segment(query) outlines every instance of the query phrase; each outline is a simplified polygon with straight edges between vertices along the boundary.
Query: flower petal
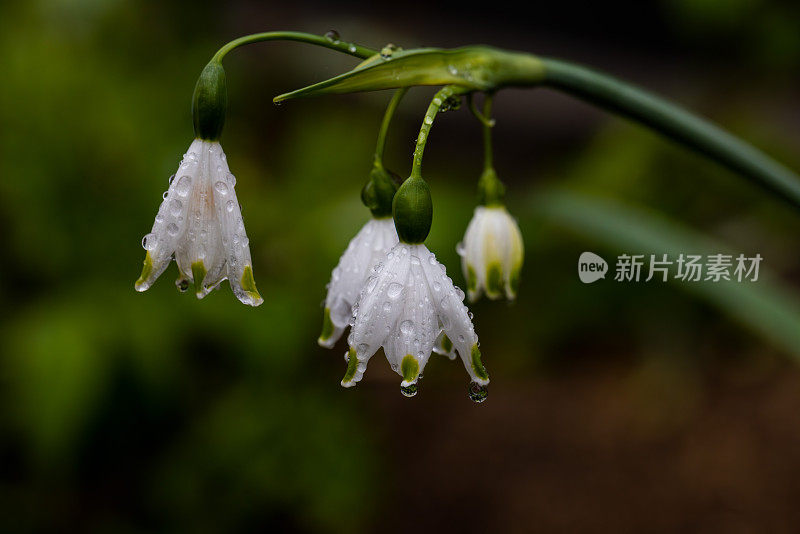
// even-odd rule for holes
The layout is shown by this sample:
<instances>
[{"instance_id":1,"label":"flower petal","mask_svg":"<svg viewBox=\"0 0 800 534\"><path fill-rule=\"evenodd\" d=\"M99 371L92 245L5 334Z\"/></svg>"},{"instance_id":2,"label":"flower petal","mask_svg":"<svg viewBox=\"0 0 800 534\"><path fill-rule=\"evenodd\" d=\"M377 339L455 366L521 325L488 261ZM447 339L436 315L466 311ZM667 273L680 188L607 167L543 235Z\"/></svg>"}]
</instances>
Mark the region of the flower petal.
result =
<instances>
[{"instance_id":1,"label":"flower petal","mask_svg":"<svg viewBox=\"0 0 800 534\"><path fill-rule=\"evenodd\" d=\"M451 279L446 275L444 267L438 262L433 254L429 252L426 260L422 262L428 282L433 291L433 302L443 331L452 342L473 381L483 385L488 384L489 380L488 375L481 362L480 352L477 346L478 340L467 308L463 303L464 293L452 283Z\"/></svg>"},{"instance_id":2,"label":"flower petal","mask_svg":"<svg viewBox=\"0 0 800 534\"><path fill-rule=\"evenodd\" d=\"M368 361L381 346L392 331L403 310L403 301L411 265L409 246L400 242L387 255L379 270L367 280L354 309L354 322L351 333L350 346L350 364L354 369L353 374L347 374L342 382L342 386L349 387L361 380ZM353 356L357 357L357 362L352 361Z\"/></svg>"},{"instance_id":3,"label":"flower petal","mask_svg":"<svg viewBox=\"0 0 800 534\"><path fill-rule=\"evenodd\" d=\"M135 287L137 291L146 291L166 268L169 264L179 242L185 233L187 226L187 218L188 204L186 200L199 169L202 142L196 139L190 146L183 158L175 175L171 181L167 192L159 208L150 234L145 237L144 244L147 251L141 276L136 282Z\"/></svg>"},{"instance_id":4,"label":"flower petal","mask_svg":"<svg viewBox=\"0 0 800 534\"><path fill-rule=\"evenodd\" d=\"M210 183L215 209L215 218L220 235L220 254L221 258L219 280L227 278L234 294L242 303L253 306L259 306L263 300L256 287L254 279L248 238L245 229L240 207L235 190L236 179L230 170L220 145L215 143L210 155Z\"/></svg>"}]
</instances>

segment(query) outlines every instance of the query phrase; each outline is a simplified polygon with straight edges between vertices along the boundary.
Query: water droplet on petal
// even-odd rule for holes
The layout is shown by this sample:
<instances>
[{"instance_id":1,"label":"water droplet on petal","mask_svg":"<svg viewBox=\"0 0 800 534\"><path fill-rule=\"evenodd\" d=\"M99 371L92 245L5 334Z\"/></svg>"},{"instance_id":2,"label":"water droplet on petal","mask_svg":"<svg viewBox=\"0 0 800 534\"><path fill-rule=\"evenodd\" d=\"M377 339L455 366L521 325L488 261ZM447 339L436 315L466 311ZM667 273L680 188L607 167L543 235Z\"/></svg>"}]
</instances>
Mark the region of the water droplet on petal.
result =
<instances>
[{"instance_id":1,"label":"water droplet on petal","mask_svg":"<svg viewBox=\"0 0 800 534\"><path fill-rule=\"evenodd\" d=\"M403 286L396 282L389 285L387 289L387 296L392 299L397 299L401 294L403 290Z\"/></svg>"},{"instance_id":2,"label":"water droplet on petal","mask_svg":"<svg viewBox=\"0 0 800 534\"><path fill-rule=\"evenodd\" d=\"M175 178L175 174L173 174L169 177L168 182L168 183L170 186Z\"/></svg>"},{"instance_id":3,"label":"water droplet on petal","mask_svg":"<svg viewBox=\"0 0 800 534\"><path fill-rule=\"evenodd\" d=\"M378 282L378 278L379 277L373 276L369 278L365 287L367 292L370 293L374 290Z\"/></svg>"},{"instance_id":4,"label":"water droplet on petal","mask_svg":"<svg viewBox=\"0 0 800 534\"><path fill-rule=\"evenodd\" d=\"M182 197L186 197L190 191L191 181L191 177L187 175L183 175L185 176L180 177L175 187L175 191Z\"/></svg>"},{"instance_id":5,"label":"water droplet on petal","mask_svg":"<svg viewBox=\"0 0 800 534\"><path fill-rule=\"evenodd\" d=\"M463 291L458 287L455 287L455 292L458 299L458 300L463 302L465 295Z\"/></svg>"},{"instance_id":6,"label":"water droplet on petal","mask_svg":"<svg viewBox=\"0 0 800 534\"><path fill-rule=\"evenodd\" d=\"M158 240L157 236L153 233L148 233L143 237L142 241L142 245L145 250L151 251L155 249L157 244Z\"/></svg>"},{"instance_id":7,"label":"water droplet on petal","mask_svg":"<svg viewBox=\"0 0 800 534\"><path fill-rule=\"evenodd\" d=\"M415 326L413 321L409 320L404 320L400 325L400 329L403 334L408 335L412 335L414 332L414 328Z\"/></svg>"},{"instance_id":8,"label":"water droplet on petal","mask_svg":"<svg viewBox=\"0 0 800 534\"><path fill-rule=\"evenodd\" d=\"M190 284L188 280L186 279L178 279L176 282L176 286L179 291L182 292L186 292L188 289Z\"/></svg>"},{"instance_id":9,"label":"water droplet on petal","mask_svg":"<svg viewBox=\"0 0 800 534\"><path fill-rule=\"evenodd\" d=\"M389 313L391 310L392 306L390 302L388 301L386 301L383 306L383 309L385 313Z\"/></svg>"},{"instance_id":10,"label":"water droplet on petal","mask_svg":"<svg viewBox=\"0 0 800 534\"><path fill-rule=\"evenodd\" d=\"M215 183L215 187L216 191L223 195L227 195L228 191L228 186L222 181L218 181Z\"/></svg>"},{"instance_id":11,"label":"water droplet on petal","mask_svg":"<svg viewBox=\"0 0 800 534\"><path fill-rule=\"evenodd\" d=\"M472 381L469 386L468 393L469 399L476 403L480 403L484 402L487 398L488 394L488 390L487 386L480 385L479 383Z\"/></svg>"},{"instance_id":12,"label":"water droplet on petal","mask_svg":"<svg viewBox=\"0 0 800 534\"><path fill-rule=\"evenodd\" d=\"M234 204L233 200L229 200L226 204L226 209L229 213L233 211L235 207L235 202Z\"/></svg>"},{"instance_id":13,"label":"water droplet on petal","mask_svg":"<svg viewBox=\"0 0 800 534\"><path fill-rule=\"evenodd\" d=\"M178 234L179 230L178 226L174 223L170 223L167 227L166 230L169 235L173 237L174 237Z\"/></svg>"},{"instance_id":14,"label":"water droplet on petal","mask_svg":"<svg viewBox=\"0 0 800 534\"><path fill-rule=\"evenodd\" d=\"M181 212L183 205L181 201L177 199L172 199L169 204L169 208L171 215L177 217Z\"/></svg>"},{"instance_id":15,"label":"water droplet on petal","mask_svg":"<svg viewBox=\"0 0 800 534\"><path fill-rule=\"evenodd\" d=\"M357 346L357 354L366 354L369 350L369 345L365 343L362 343Z\"/></svg>"},{"instance_id":16,"label":"water droplet on petal","mask_svg":"<svg viewBox=\"0 0 800 534\"><path fill-rule=\"evenodd\" d=\"M432 285L433 289L438 292L439 291L441 290L441 283L438 281L434 281Z\"/></svg>"}]
</instances>

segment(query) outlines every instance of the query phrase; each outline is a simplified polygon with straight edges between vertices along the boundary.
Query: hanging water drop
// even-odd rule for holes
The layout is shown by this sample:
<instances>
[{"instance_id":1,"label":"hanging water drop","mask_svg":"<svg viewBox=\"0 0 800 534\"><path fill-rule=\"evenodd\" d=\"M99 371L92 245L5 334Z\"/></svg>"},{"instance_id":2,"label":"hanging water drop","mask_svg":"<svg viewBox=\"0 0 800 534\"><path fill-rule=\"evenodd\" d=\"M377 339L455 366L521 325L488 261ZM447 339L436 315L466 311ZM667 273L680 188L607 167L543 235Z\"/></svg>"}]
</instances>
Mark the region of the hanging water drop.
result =
<instances>
[{"instance_id":1,"label":"hanging water drop","mask_svg":"<svg viewBox=\"0 0 800 534\"><path fill-rule=\"evenodd\" d=\"M487 398L488 394L488 387L480 384L474 381L469 384L468 395L471 400L476 403L480 403L484 402Z\"/></svg>"},{"instance_id":2,"label":"hanging water drop","mask_svg":"<svg viewBox=\"0 0 800 534\"><path fill-rule=\"evenodd\" d=\"M417 384L411 384L407 386L401 386L400 390L403 396L408 397L415 397L418 391L418 387Z\"/></svg>"}]
</instances>

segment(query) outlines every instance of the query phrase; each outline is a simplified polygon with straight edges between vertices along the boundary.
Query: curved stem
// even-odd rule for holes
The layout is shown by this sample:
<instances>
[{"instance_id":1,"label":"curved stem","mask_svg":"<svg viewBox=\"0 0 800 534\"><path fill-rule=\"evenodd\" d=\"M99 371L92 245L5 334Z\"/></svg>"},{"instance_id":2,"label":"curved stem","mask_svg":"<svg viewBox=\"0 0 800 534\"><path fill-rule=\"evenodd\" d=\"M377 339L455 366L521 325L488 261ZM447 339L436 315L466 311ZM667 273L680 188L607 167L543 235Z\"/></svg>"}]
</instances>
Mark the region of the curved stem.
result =
<instances>
[{"instance_id":1,"label":"curved stem","mask_svg":"<svg viewBox=\"0 0 800 534\"><path fill-rule=\"evenodd\" d=\"M544 69L543 84L556 88L643 124L721 163L730 169L750 178L800 207L800 177L756 148L707 121L661 98L607 75L581 66L558 60L542 58Z\"/></svg>"},{"instance_id":2,"label":"curved stem","mask_svg":"<svg viewBox=\"0 0 800 534\"><path fill-rule=\"evenodd\" d=\"M375 164L382 166L383 164L383 158L386 142L386 138L389 126L396 110L400 102L407 92L409 88L400 88L394 92L394 94L387 107L380 128L375 153Z\"/></svg>"},{"instance_id":3,"label":"curved stem","mask_svg":"<svg viewBox=\"0 0 800 534\"><path fill-rule=\"evenodd\" d=\"M484 155L484 171L487 171L493 168L492 128L495 122L491 119L491 113L493 98L493 94L487 93L485 97L483 112L483 117L489 122L483 122L483 133Z\"/></svg>"},{"instance_id":4,"label":"curved stem","mask_svg":"<svg viewBox=\"0 0 800 534\"><path fill-rule=\"evenodd\" d=\"M413 157L413 164L411 173L411 177L421 177L421 169L422 159L427 139L435 117L446 102L449 99L457 94L461 94L464 90L451 85L443 88L436 93L427 110L421 127L419 132Z\"/></svg>"},{"instance_id":5,"label":"curved stem","mask_svg":"<svg viewBox=\"0 0 800 534\"><path fill-rule=\"evenodd\" d=\"M278 40L302 42L321 46L357 57L362 58L368 58L378 53L378 51L352 43L346 42L336 38L331 38L302 32L282 31L275 31L252 34L244 36L231 41L221 47L213 57L211 61L221 62L227 53L241 46L257 42Z\"/></svg>"}]
</instances>

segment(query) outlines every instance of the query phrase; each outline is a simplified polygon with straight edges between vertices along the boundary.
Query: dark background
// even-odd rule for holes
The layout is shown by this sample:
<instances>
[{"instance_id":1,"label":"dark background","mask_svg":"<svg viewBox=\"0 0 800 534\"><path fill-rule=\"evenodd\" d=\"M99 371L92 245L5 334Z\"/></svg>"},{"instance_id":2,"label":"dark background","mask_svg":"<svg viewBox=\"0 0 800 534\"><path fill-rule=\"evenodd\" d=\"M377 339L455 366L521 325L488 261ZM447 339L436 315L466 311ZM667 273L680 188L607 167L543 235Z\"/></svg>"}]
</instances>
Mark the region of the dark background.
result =
<instances>
[{"instance_id":1,"label":"dark background","mask_svg":"<svg viewBox=\"0 0 800 534\"><path fill-rule=\"evenodd\" d=\"M0 295L0 530L4 532L668 532L793 532L800 518L800 374L796 366L800 350L800 213L743 179L636 126L548 90L507 90L496 97L496 165L526 240L526 261L518 302L480 302L472 308L492 384L485 404L470 403L462 365L433 356L417 397L406 400L398 390L399 379L378 354L355 390L341 389L343 343L332 352L316 347L325 283L348 241L369 216L359 202L387 93L351 95L271 105L272 96L343 72L356 63L336 53L295 43L264 43L236 51L226 59L230 108L223 141L242 205L263 305L255 310L238 304L226 286L199 302L173 289L174 266L144 295L132 290L144 254L138 242L150 227L163 190L191 140L190 96L197 76L214 51L226 41L250 32L288 28L321 34L330 29L364 45L443 46L484 43L582 62L642 85L708 117L797 170L800 166L800 37L798 4L748 0L665 0L657 2L531 2L526 6L390 3L137 2L122 0L13 0L0 3L0 225L3 229ZM425 173L434 194L435 214L429 246L463 286L455 247L471 216L481 162L479 124L463 109L438 118L426 150ZM580 283L575 273L578 254L589 249L611 261L621 253L695 252L700 249L764 256L760 282L714 286L683 283ZM387 161L400 175L408 174L415 135L433 88L420 88L406 97L390 134Z\"/></svg>"}]
</instances>

